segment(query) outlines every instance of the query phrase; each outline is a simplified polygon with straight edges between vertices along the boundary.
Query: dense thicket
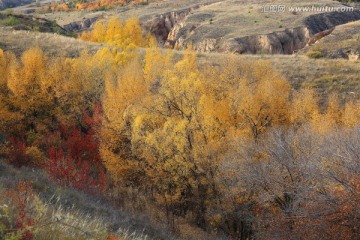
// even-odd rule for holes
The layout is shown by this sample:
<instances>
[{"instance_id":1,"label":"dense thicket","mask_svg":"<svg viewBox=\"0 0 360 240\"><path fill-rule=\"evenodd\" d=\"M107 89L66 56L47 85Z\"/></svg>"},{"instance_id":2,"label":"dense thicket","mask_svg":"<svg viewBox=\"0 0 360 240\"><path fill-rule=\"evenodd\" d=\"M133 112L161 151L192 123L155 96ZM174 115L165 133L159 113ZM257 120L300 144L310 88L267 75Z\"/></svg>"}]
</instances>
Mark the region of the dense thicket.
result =
<instances>
[{"instance_id":1,"label":"dense thicket","mask_svg":"<svg viewBox=\"0 0 360 240\"><path fill-rule=\"evenodd\" d=\"M151 39L143 37L136 21L132 19L124 25L114 19L107 23L99 23L94 31L83 35L83 39L108 43L113 47L103 49L93 55L84 53L78 58L49 57L38 49L30 49L18 60L13 54L0 52L0 138L2 153L15 165L30 165L43 167L59 183L93 193L109 193L126 207L139 208L158 218L164 217L173 230L185 234L186 229L179 227L185 221L212 234L222 234L237 239L319 239L321 235L327 239L359 239L360 161L360 109L359 101L340 103L336 95L329 96L327 105L319 108L317 97L311 89L293 90L288 81L273 70L267 61L237 64L229 60L217 66L198 66L195 53L190 50L185 51L181 59L176 60L172 52L159 50ZM136 50L136 46L147 46L145 57Z\"/></svg>"}]
</instances>

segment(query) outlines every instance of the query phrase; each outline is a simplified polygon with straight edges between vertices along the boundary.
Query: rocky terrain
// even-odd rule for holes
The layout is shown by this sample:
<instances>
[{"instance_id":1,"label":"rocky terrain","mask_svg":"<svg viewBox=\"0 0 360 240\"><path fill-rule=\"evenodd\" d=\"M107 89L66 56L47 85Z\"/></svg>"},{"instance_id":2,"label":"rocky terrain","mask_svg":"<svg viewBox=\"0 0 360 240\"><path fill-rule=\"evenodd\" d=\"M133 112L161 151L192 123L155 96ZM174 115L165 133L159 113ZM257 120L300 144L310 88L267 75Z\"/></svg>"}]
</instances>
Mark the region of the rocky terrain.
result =
<instances>
[{"instance_id":1,"label":"rocky terrain","mask_svg":"<svg viewBox=\"0 0 360 240\"><path fill-rule=\"evenodd\" d=\"M297 87L308 84L317 86L321 89L329 85L344 92L349 90L348 86L358 88L359 74L358 60L360 43L359 39L360 25L360 17L359 4L353 4L354 12L335 12L280 12L268 13L262 12L264 6L271 4L284 4L288 7L293 6L309 6L313 5L344 6L340 2L329 0L321 0L316 3L309 1L281 1L227 0L223 1L215 0L196 1L198 0L176 1L164 0L152 2L148 5L131 8L117 8L110 11L91 11L59 12L34 15L38 17L56 21L68 31L80 32L90 28L96 19L107 18L115 16L125 19L134 16L139 17L144 29L153 33L163 46L180 50L192 43L194 48L203 53L214 53L215 55L205 55L200 58L205 63L213 63L228 57L227 53L245 54L238 61L250 59L248 54L252 54L251 59L267 59ZM28 47L40 46L53 53L63 52L70 56L78 55L86 42L50 34L43 34L41 38L38 33L31 33L24 31L13 31L10 27L1 29L1 37L0 47L12 50L19 53ZM101 45L86 43L86 47L95 50L101 48ZM24 6L13 9L19 14L30 7ZM342 58L352 61L332 62L330 58ZM281 56L274 57L266 54L286 54ZM329 60L319 61L315 58L325 58ZM297 64L298 70L294 71L293 66ZM44 0L41 4L49 2ZM327 79L331 74L331 80ZM294 56L285 56L290 54Z\"/></svg>"},{"instance_id":2,"label":"rocky terrain","mask_svg":"<svg viewBox=\"0 0 360 240\"><path fill-rule=\"evenodd\" d=\"M229 1L202 2L200 5L194 5L188 8L156 15L149 15L142 18L144 25L147 29L158 37L159 41L168 47L178 49L185 49L190 42L195 49L201 52L205 52L246 53L290 54L303 48L309 43L316 41L319 36L327 35L329 30L339 25L360 19L360 11L355 9L354 11L341 13L340 12L318 13L288 12L276 12L266 13L261 10L268 4L276 4L276 1L269 2L264 0L262 4L252 1ZM284 6L296 5L303 6L305 1L294 1L288 3ZM335 6L340 5L332 1L319 1L319 4L327 4Z\"/></svg>"},{"instance_id":3,"label":"rocky terrain","mask_svg":"<svg viewBox=\"0 0 360 240\"><path fill-rule=\"evenodd\" d=\"M280 12L274 13L263 13L261 4L243 5L238 1L221 1L223 2L205 3L189 8L153 16L147 16L142 18L144 25L150 32L154 33L165 46L178 49L184 49L190 42L198 52L210 52L215 51L229 53L253 53L290 54L302 48L322 34L335 26L360 19L360 12L356 10L352 12L342 13L336 12L316 14Z\"/></svg>"},{"instance_id":4,"label":"rocky terrain","mask_svg":"<svg viewBox=\"0 0 360 240\"><path fill-rule=\"evenodd\" d=\"M198 52L217 52L242 54L246 53L255 54L291 54L313 44L333 31L335 27L350 22L360 20L360 11L359 4L346 4L331 0L320 0L315 3L309 0L283 1L275 1L265 0L261 1L247 0L212 0L198 1L194 0L180 1L163 0L151 2L147 5L132 8L122 7L116 8L109 11L97 11L59 12L43 14L36 14L36 16L56 21L68 31L79 32L89 29L96 20L115 16L126 19L132 16L139 16L144 29L156 36L160 44L166 47L180 50L186 48L190 43ZM292 8L301 7L314 7L353 7L353 11L344 12L307 11L291 11ZM267 11L268 6L285 6L285 11ZM27 12L27 7L20 7L15 11L22 12ZM45 0L41 4L47 4Z\"/></svg>"}]
</instances>

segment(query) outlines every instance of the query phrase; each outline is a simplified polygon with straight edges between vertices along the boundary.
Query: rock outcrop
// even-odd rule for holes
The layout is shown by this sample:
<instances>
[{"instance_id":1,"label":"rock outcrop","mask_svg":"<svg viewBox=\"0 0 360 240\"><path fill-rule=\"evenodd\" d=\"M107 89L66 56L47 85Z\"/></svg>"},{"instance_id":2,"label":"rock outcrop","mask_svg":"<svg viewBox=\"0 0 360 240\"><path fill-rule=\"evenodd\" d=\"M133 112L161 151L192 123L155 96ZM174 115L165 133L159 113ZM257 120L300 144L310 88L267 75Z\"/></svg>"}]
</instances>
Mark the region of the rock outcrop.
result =
<instances>
[{"instance_id":1,"label":"rock outcrop","mask_svg":"<svg viewBox=\"0 0 360 240\"><path fill-rule=\"evenodd\" d=\"M184 22L186 18L192 11L201 7L200 5L188 9L184 9L179 11L170 12L155 16L149 20L143 23L143 26L146 31L152 33L157 38L158 42L166 46L170 47L174 47L174 46L179 38L179 32L185 31L185 26Z\"/></svg>"},{"instance_id":2,"label":"rock outcrop","mask_svg":"<svg viewBox=\"0 0 360 240\"><path fill-rule=\"evenodd\" d=\"M320 39L313 39L318 41L315 46L310 45L301 51L307 53L315 52L319 52L323 58L342 58L347 59L351 61L356 61L360 60L360 21L354 21L349 23L337 26L337 27L332 29L331 33L328 37L319 36ZM314 35L318 36L319 34Z\"/></svg>"},{"instance_id":3,"label":"rock outcrop","mask_svg":"<svg viewBox=\"0 0 360 240\"><path fill-rule=\"evenodd\" d=\"M195 7L167 13L159 15L143 23L145 29L155 35L160 43L166 47L177 49L184 49L191 43L194 49L200 52L222 52L242 54L247 53L255 54L259 53L274 54L291 54L307 46L315 43L322 38L330 34L336 26L344 24L353 21L360 20L360 11L356 10L352 12L335 12L310 15L303 20L300 27L288 28L270 33L235 37L228 38L225 36L209 37L205 35L200 39L192 40L192 36L196 34L199 26L188 20L193 11L201 7L200 5Z\"/></svg>"},{"instance_id":4,"label":"rock outcrop","mask_svg":"<svg viewBox=\"0 0 360 240\"><path fill-rule=\"evenodd\" d=\"M281 21L285 18L285 22L279 22L280 17L263 14L253 6L258 6L258 1L216 0L206 0L202 1L192 0L177 4L178 9L170 12L170 7L176 4L170 0L166 0L151 4L143 10L129 9L124 12L118 12L114 15L124 19L132 14L141 16L140 20L145 31L153 34L162 46L174 49L185 49L190 43L198 52L218 52L242 54L246 53L255 54L261 53L270 54L292 54L307 46L315 43L331 33L335 27L352 21L360 20L360 10L349 12L333 12L317 14L312 13L284 14ZM94 22L101 17L108 18L104 15L87 16L87 19L64 25L64 29L73 32L79 32L90 29ZM333 4L341 6L341 2ZM243 3L249 4L244 8Z\"/></svg>"},{"instance_id":5,"label":"rock outcrop","mask_svg":"<svg viewBox=\"0 0 360 240\"><path fill-rule=\"evenodd\" d=\"M98 17L92 17L94 18L90 18L80 21L73 22L68 24L64 25L63 26L64 29L70 32L81 32L90 29L93 24L100 18Z\"/></svg>"},{"instance_id":6,"label":"rock outcrop","mask_svg":"<svg viewBox=\"0 0 360 240\"><path fill-rule=\"evenodd\" d=\"M222 45L219 49L223 52L229 52L241 54L246 53L250 53L254 54L258 53L275 54L291 54L300 49L306 46L307 42L311 39L311 35L309 31L306 27L301 27L293 29L286 29L283 31L274 32L269 34L258 35L248 36L240 38L236 38L224 40Z\"/></svg>"}]
</instances>

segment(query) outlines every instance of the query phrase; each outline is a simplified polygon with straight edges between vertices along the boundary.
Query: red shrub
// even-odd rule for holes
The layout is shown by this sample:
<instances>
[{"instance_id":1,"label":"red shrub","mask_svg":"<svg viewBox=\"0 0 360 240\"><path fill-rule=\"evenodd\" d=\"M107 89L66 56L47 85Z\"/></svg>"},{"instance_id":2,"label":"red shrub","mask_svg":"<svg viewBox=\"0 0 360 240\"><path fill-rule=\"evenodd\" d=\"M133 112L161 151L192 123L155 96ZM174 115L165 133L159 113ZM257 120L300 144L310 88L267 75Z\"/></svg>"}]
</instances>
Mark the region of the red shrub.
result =
<instances>
[{"instance_id":1,"label":"red shrub","mask_svg":"<svg viewBox=\"0 0 360 240\"><path fill-rule=\"evenodd\" d=\"M115 236L111 235L112 236L108 236L106 240L117 240L117 238Z\"/></svg>"},{"instance_id":2,"label":"red shrub","mask_svg":"<svg viewBox=\"0 0 360 240\"><path fill-rule=\"evenodd\" d=\"M20 139L15 137L11 137L10 140L10 150L9 157L11 164L12 164L16 167L20 167L26 165L27 165L28 161L26 154L26 143Z\"/></svg>"},{"instance_id":3,"label":"red shrub","mask_svg":"<svg viewBox=\"0 0 360 240\"><path fill-rule=\"evenodd\" d=\"M33 210L31 205L34 199L34 195L32 189L32 183L29 181L22 181L17 184L16 189L11 189L6 191L6 195L11 203L14 209L14 213L11 215L15 216L15 225L16 229L22 233L21 240L26 240L33 239L34 235L32 231L29 228L35 225L35 220L32 212Z\"/></svg>"},{"instance_id":4,"label":"red shrub","mask_svg":"<svg viewBox=\"0 0 360 240\"><path fill-rule=\"evenodd\" d=\"M69 186L89 192L96 193L106 189L107 183L106 170L102 162L99 152L99 141L96 133L96 129L100 124L100 108L96 106L91 117L88 113L84 113L80 126L61 126L61 135L63 140L62 149L51 148L49 151L49 155L50 161L48 165L48 171L53 179L65 186Z\"/></svg>"},{"instance_id":5,"label":"red shrub","mask_svg":"<svg viewBox=\"0 0 360 240\"><path fill-rule=\"evenodd\" d=\"M50 160L48 166L48 171L51 178L59 183L64 186L76 188L87 192L96 193L100 191L105 191L107 184L107 180L104 168L90 168L89 162L85 160L84 161L78 160L73 159L71 155L65 155L62 149L58 150L54 148L50 148L49 154Z\"/></svg>"}]
</instances>

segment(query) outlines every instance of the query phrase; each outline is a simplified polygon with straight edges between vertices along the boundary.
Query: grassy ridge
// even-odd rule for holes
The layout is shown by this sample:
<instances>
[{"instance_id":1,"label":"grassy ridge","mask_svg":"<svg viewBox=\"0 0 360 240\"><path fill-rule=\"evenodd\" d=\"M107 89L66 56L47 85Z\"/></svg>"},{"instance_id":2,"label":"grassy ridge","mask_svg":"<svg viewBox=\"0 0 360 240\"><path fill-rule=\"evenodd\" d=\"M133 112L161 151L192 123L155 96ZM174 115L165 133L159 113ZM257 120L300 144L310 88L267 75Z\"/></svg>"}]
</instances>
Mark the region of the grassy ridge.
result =
<instances>
[{"instance_id":1,"label":"grassy ridge","mask_svg":"<svg viewBox=\"0 0 360 240\"><path fill-rule=\"evenodd\" d=\"M40 32L44 32L55 33L60 35L69 36L74 36L74 35L61 27L54 21L50 21L45 19L30 17L32 16L17 15L9 13L3 12L4 13L0 13L0 27L4 27L6 26L11 27L16 30L24 30Z\"/></svg>"}]
</instances>

